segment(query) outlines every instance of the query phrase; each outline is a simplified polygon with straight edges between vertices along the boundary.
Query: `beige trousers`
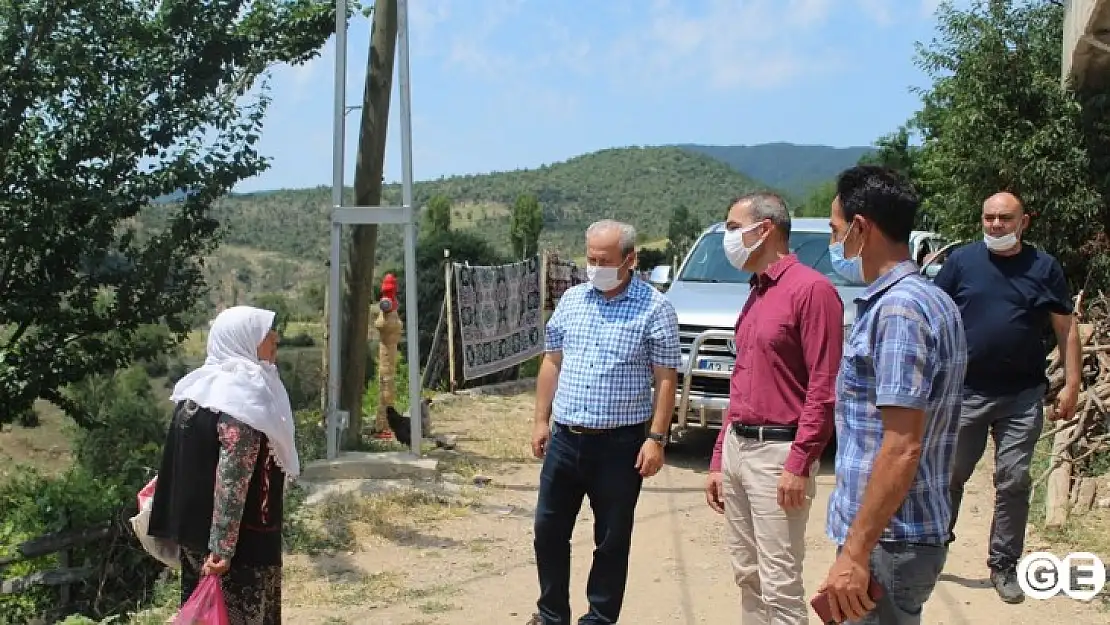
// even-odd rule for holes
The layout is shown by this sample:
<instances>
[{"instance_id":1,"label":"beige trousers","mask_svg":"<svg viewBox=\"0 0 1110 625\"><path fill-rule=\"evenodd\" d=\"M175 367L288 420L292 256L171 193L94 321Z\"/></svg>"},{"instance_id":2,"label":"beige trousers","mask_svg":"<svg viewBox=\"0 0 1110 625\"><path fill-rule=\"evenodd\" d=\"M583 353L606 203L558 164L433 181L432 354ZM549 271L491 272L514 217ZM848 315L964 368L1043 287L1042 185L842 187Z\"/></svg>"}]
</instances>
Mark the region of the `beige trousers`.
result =
<instances>
[{"instance_id":1,"label":"beige trousers","mask_svg":"<svg viewBox=\"0 0 1110 625\"><path fill-rule=\"evenodd\" d=\"M801 509L786 512L778 504L777 491L784 464L791 449L790 442L764 441L739 437L730 431L726 434L722 465L723 496L726 522L726 536L735 580L741 591L741 625L804 625L808 623L809 602L803 587L802 575L807 519L815 493L818 462L813 463L808 481L805 503Z\"/></svg>"}]
</instances>

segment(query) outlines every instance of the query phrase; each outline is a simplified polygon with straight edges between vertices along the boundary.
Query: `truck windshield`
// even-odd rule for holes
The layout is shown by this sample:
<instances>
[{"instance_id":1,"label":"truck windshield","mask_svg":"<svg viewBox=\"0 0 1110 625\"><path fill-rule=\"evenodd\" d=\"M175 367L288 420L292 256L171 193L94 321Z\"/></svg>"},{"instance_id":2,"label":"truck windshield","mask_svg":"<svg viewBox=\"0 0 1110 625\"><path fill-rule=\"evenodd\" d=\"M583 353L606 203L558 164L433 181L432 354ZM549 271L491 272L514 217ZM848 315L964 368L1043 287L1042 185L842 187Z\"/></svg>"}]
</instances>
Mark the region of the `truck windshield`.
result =
<instances>
[{"instance_id":1,"label":"truck windshield","mask_svg":"<svg viewBox=\"0 0 1110 625\"><path fill-rule=\"evenodd\" d=\"M699 241L677 279L690 282L737 283L748 283L752 273L735 269L725 255L722 244L723 232L714 232L706 235ZM790 250L797 256L800 262L815 269L828 277L835 286L850 286L849 282L834 271L830 262L828 250L830 235L824 232L792 231L789 242Z\"/></svg>"}]
</instances>

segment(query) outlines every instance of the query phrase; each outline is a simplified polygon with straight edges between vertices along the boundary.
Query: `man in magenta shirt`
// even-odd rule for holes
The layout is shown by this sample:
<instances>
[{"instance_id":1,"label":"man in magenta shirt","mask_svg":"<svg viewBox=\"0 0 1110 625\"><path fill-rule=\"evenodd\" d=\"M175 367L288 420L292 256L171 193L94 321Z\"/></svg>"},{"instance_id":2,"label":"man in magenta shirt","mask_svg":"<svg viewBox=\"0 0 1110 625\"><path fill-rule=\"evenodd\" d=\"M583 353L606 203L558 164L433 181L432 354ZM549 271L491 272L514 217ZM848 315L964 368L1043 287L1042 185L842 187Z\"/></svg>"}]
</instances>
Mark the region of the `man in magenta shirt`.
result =
<instances>
[{"instance_id":1,"label":"man in magenta shirt","mask_svg":"<svg viewBox=\"0 0 1110 625\"><path fill-rule=\"evenodd\" d=\"M789 250L790 214L781 197L770 193L757 193L738 198L729 209L723 243L728 260L738 269L752 273L750 295L739 315L735 337L737 357L731 381L729 409L715 447L706 488L707 501L712 509L725 515L727 538L735 580L741 591L741 622L747 625L803 625L808 623L808 604L802 581L806 523L815 488L819 459L834 430L835 385L843 347L843 304L829 278L800 262Z\"/></svg>"}]
</instances>

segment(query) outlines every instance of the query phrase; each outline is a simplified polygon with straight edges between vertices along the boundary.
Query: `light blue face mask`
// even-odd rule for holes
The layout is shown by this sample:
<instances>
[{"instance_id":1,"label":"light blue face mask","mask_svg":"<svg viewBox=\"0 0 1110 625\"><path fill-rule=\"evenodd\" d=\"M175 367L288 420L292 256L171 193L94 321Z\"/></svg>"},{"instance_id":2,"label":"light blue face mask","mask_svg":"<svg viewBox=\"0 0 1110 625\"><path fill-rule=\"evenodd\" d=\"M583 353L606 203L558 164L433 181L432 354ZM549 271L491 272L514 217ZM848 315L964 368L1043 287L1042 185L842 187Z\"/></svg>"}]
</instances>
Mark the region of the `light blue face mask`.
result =
<instances>
[{"instance_id":1,"label":"light blue face mask","mask_svg":"<svg viewBox=\"0 0 1110 625\"><path fill-rule=\"evenodd\" d=\"M858 285L862 285L866 284L863 277L862 256L858 255L850 259L844 258L844 241L846 241L854 225L853 223L847 231L843 240L829 246L830 259L833 269L839 274L851 283Z\"/></svg>"}]
</instances>

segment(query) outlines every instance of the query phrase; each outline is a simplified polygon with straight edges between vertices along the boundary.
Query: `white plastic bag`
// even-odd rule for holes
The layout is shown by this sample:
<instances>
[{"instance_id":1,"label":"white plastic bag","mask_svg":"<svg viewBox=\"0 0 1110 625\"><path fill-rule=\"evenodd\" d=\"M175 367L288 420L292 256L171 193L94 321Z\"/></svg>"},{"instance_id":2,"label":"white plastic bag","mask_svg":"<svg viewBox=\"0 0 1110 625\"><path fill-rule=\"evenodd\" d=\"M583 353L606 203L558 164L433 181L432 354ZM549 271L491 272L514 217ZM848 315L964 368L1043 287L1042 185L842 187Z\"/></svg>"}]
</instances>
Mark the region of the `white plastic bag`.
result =
<instances>
[{"instance_id":1,"label":"white plastic bag","mask_svg":"<svg viewBox=\"0 0 1110 625\"><path fill-rule=\"evenodd\" d=\"M157 475L138 493L138 501L139 513L129 519L132 527L143 548L151 555L167 566L176 569L180 568L180 552L177 544L169 540L149 536L147 532L157 480Z\"/></svg>"}]
</instances>

